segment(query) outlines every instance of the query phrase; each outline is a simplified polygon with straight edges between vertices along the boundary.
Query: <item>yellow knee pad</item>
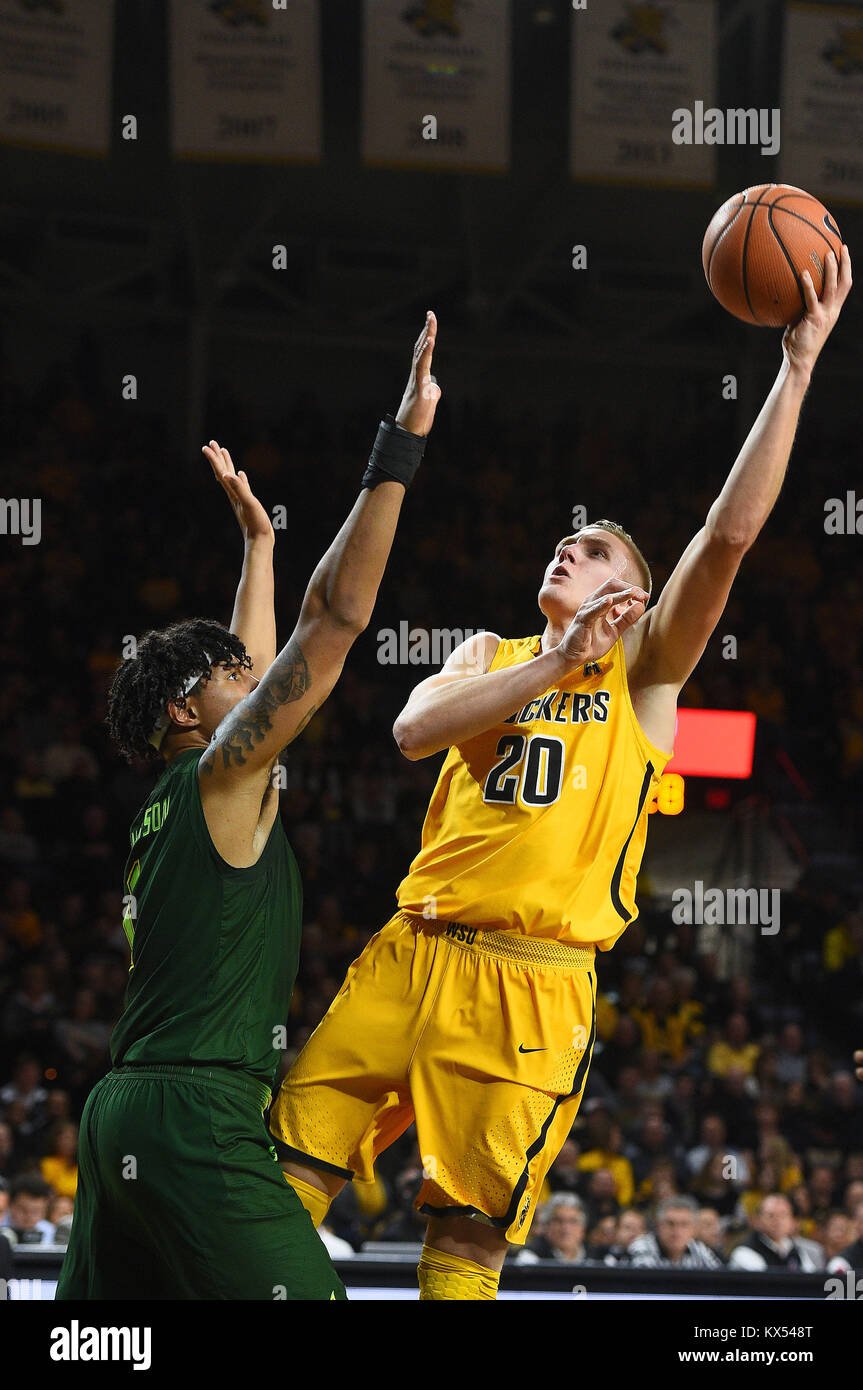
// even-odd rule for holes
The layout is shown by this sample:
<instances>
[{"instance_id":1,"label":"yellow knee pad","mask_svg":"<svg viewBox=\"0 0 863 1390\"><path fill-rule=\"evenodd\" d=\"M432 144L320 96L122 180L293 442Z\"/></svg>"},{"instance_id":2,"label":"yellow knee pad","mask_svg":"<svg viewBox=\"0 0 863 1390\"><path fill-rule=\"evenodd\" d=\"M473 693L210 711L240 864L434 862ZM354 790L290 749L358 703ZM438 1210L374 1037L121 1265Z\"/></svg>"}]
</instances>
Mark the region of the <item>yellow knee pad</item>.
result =
<instances>
[{"instance_id":1,"label":"yellow knee pad","mask_svg":"<svg viewBox=\"0 0 863 1390\"><path fill-rule=\"evenodd\" d=\"M420 1300L496 1300L499 1281L499 1273L458 1256L424 1245L418 1271Z\"/></svg>"}]
</instances>

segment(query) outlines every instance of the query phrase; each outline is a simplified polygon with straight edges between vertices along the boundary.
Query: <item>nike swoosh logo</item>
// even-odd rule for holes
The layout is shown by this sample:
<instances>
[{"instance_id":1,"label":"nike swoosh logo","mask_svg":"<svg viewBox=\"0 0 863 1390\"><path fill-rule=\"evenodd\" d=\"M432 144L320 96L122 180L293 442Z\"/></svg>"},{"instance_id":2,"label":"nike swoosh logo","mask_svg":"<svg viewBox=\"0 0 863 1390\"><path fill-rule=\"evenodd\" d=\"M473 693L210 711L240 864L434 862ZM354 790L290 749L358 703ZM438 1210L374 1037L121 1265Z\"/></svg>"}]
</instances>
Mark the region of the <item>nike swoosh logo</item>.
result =
<instances>
[{"instance_id":1,"label":"nike swoosh logo","mask_svg":"<svg viewBox=\"0 0 863 1390\"><path fill-rule=\"evenodd\" d=\"M519 1045L518 1049L520 1053L531 1053L535 1052L544 1051L548 1048L525 1048L524 1045Z\"/></svg>"}]
</instances>

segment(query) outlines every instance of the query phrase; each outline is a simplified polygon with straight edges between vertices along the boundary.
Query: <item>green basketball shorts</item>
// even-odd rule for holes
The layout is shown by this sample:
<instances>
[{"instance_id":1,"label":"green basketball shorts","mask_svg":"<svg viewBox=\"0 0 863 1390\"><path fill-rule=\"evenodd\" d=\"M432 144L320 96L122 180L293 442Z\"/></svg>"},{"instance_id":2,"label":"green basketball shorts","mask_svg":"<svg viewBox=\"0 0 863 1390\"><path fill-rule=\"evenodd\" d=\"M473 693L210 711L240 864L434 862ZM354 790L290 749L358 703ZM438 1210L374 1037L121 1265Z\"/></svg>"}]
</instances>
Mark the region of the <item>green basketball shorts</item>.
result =
<instances>
[{"instance_id":1,"label":"green basketball shorts","mask_svg":"<svg viewBox=\"0 0 863 1390\"><path fill-rule=\"evenodd\" d=\"M57 1300L344 1300L346 1292L304 1206L283 1176L262 1117L270 1096L266 1086L224 1067L126 1066L113 1070L91 1091L82 1116L79 1143L79 1181L70 1238L56 1294Z\"/></svg>"}]
</instances>

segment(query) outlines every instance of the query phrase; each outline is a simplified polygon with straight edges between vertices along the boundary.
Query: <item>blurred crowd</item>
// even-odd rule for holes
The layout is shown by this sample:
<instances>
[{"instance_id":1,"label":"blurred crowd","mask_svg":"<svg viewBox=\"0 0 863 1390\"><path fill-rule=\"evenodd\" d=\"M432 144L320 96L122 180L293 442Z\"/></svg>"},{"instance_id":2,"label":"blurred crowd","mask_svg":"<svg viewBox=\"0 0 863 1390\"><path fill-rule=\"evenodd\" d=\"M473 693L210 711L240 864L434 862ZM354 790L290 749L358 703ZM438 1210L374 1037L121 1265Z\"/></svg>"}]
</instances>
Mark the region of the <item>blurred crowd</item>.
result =
<instances>
[{"instance_id":1,"label":"blurred crowd","mask_svg":"<svg viewBox=\"0 0 863 1390\"><path fill-rule=\"evenodd\" d=\"M75 1199L77 1123L89 1089L110 1066L108 1048L128 977L121 880L130 823L154 781L153 765L120 763L105 738L105 690L128 637L188 615L229 619L243 551L233 517L205 462L181 458L162 424L130 403L96 407L82 377L62 371L27 400L2 388L6 496L42 498L41 543L2 536L0 571L9 600L0 614L0 765L6 790L0 810L0 1224L13 1241L65 1240ZM747 975L735 975L693 926L675 923L642 882L639 919L600 962L596 1053L580 1115L548 1178L527 1251L520 1258L820 1267L859 1257L863 1235L863 1112L849 1057L863 1041L863 913L859 888L814 861L783 897L781 934L756 938ZM288 756L282 815L305 885L303 948L283 1071L325 1012L349 964L394 910L394 890L412 858L440 759L412 764L397 754L390 727L409 690L430 668L380 664L377 632L386 628L490 628L513 637L542 630L534 596L556 539L571 530L573 507L617 520L635 535L653 568L655 595L702 519L737 451L729 419L687 409L685 399L666 439L648 422L622 422L597 402L557 422L477 401L442 410L421 476L411 493L371 629L359 640L336 690ZM737 657L726 660L717 636L682 695L682 704L752 708L760 718L753 786L761 796L806 801L859 854L863 766L863 662L848 634L863 627L863 586L844 558L847 539L823 532L826 461L848 446L803 422L785 495L745 563L720 629L737 637ZM335 414L310 398L295 399L277 427L260 429L221 383L211 399L207 431L229 447L266 505L286 508L276 547L278 640L287 641L309 573L351 505L380 410ZM423 1167L412 1130L381 1159L377 1183L347 1187L330 1211L327 1238L344 1251L421 1238L423 1220L411 1208Z\"/></svg>"}]
</instances>

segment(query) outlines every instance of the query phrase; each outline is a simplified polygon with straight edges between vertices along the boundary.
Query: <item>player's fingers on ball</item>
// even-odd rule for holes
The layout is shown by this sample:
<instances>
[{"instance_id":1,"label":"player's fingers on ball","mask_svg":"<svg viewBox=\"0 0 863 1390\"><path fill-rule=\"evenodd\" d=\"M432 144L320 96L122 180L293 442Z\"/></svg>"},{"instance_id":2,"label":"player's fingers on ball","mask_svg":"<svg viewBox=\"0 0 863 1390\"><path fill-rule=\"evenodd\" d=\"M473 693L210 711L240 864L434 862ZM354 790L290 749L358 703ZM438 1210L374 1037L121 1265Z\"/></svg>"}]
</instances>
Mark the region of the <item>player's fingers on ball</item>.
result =
<instances>
[{"instance_id":1,"label":"player's fingers on ball","mask_svg":"<svg viewBox=\"0 0 863 1390\"><path fill-rule=\"evenodd\" d=\"M824 278L825 282L825 298L828 294L831 298L835 296L838 284L839 268L838 259L832 249L828 254L826 259L825 274Z\"/></svg>"},{"instance_id":2,"label":"player's fingers on ball","mask_svg":"<svg viewBox=\"0 0 863 1390\"><path fill-rule=\"evenodd\" d=\"M819 302L810 273L806 270L801 277L801 284L806 308L805 312L810 314L816 311Z\"/></svg>"}]
</instances>

